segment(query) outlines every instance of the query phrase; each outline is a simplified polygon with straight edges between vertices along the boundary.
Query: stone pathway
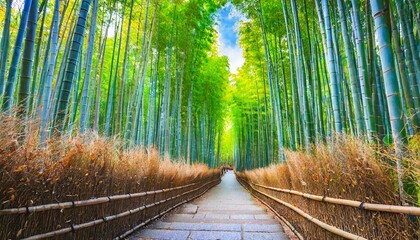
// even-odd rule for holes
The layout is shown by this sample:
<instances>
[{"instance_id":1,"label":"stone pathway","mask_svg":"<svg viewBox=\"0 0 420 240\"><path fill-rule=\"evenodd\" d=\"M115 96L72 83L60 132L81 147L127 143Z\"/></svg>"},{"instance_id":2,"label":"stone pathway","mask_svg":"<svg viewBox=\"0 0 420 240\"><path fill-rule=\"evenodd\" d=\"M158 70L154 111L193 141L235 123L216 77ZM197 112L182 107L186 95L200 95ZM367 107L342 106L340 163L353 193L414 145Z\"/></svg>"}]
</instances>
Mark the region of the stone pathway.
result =
<instances>
[{"instance_id":1,"label":"stone pathway","mask_svg":"<svg viewBox=\"0 0 420 240\"><path fill-rule=\"evenodd\" d=\"M132 235L129 239L174 239L178 240L203 239L249 240L253 239L264 240L284 240L288 239L281 226L273 217L266 212L264 208L256 204L251 196L237 181L234 173L230 171L223 178L221 183L207 192L206 194L190 203L186 204L144 229Z\"/></svg>"}]
</instances>

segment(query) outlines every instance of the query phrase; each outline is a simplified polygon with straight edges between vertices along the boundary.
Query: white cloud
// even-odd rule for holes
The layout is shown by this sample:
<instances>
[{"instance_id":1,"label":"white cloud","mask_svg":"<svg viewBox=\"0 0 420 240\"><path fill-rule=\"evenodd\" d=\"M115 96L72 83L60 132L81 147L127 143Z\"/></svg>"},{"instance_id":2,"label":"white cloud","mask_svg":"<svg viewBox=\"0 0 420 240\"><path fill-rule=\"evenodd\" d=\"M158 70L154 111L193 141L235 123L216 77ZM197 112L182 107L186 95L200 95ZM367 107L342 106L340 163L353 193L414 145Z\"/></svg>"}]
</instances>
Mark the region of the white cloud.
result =
<instances>
[{"instance_id":1,"label":"white cloud","mask_svg":"<svg viewBox=\"0 0 420 240\"><path fill-rule=\"evenodd\" d=\"M245 60L243 56L242 49L237 43L235 46L229 46L225 44L222 37L219 37L219 50L221 54L222 55L227 56L229 60L230 72L234 74L236 74L239 67L240 68L244 64Z\"/></svg>"},{"instance_id":2,"label":"white cloud","mask_svg":"<svg viewBox=\"0 0 420 240\"><path fill-rule=\"evenodd\" d=\"M19 11L23 9L24 1L25 0L15 0L13 1L12 2L12 8L16 9L20 10Z\"/></svg>"},{"instance_id":3,"label":"white cloud","mask_svg":"<svg viewBox=\"0 0 420 240\"><path fill-rule=\"evenodd\" d=\"M234 6L229 2L225 7L231 7L231 10L228 16L229 19L236 18L241 20L245 20L245 18L243 14Z\"/></svg>"},{"instance_id":4,"label":"white cloud","mask_svg":"<svg viewBox=\"0 0 420 240\"><path fill-rule=\"evenodd\" d=\"M230 72L233 74L237 74L239 68L244 64L245 60L243 55L242 49L237 41L234 46L230 46L233 44L228 44L228 42L221 33L219 29L220 18L215 26L215 30L217 31L218 38L217 36L217 42L220 55L227 56L229 60ZM237 35L239 35L239 31L240 21L246 21L246 19L241 12L234 7L232 7L232 11L229 13L228 18L231 19L236 18L234 19L239 19L235 24L231 30L236 32Z\"/></svg>"}]
</instances>

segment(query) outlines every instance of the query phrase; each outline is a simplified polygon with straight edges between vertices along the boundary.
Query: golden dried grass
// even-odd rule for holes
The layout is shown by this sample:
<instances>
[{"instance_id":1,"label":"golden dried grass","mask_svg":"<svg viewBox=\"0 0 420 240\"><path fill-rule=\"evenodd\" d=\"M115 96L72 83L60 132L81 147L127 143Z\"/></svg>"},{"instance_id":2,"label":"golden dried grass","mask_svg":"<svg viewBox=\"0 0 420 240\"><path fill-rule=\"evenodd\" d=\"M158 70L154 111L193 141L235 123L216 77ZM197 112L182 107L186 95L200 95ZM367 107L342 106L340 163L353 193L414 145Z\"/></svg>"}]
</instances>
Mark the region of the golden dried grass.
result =
<instances>
[{"instance_id":1,"label":"golden dried grass","mask_svg":"<svg viewBox=\"0 0 420 240\"><path fill-rule=\"evenodd\" d=\"M201 181L207 181L219 176L219 169L209 169L206 165L196 164L191 166L167 159L161 160L158 151L151 149L147 152L143 149L124 149L124 143L116 139L101 137L93 133L80 136L69 136L57 137L50 139L44 148L39 147L39 132L32 130L22 136L20 129L21 124L19 120L11 117L0 116L0 209L38 205L79 200L175 187ZM124 203L119 206L105 204L101 207L83 208L76 210L65 210L60 216L44 214L48 216L21 216L15 221L15 217L0 216L0 238L16 238L53 230L68 226L67 221L78 223L111 214L115 214L121 211L151 203L153 199L147 197L134 202ZM135 219L117 224L108 230L114 234L127 226L144 218L144 214ZM28 123L29 129L38 129L34 123ZM99 228L98 233L103 234L108 228ZM87 235L79 235L79 237L92 236L94 232ZM30 226L38 228L30 230Z\"/></svg>"},{"instance_id":2,"label":"golden dried grass","mask_svg":"<svg viewBox=\"0 0 420 240\"><path fill-rule=\"evenodd\" d=\"M402 204L398 195L395 168L395 163L396 158L391 149L368 145L363 142L347 136L337 136L327 144L314 146L310 154L301 152L286 151L287 160L285 164L272 165L266 168L247 171L237 174L251 182L269 186L300 191L317 195L354 200L365 202L398 205ZM371 212L344 206L322 203L285 193L269 192L276 197L294 205L311 215L329 224L370 239L409 239L413 237L415 227L412 223L418 221L415 217L411 218L398 214ZM272 202L277 210L289 220L309 239L332 239L336 238L288 209ZM406 166L412 166L404 172L406 178L414 172L419 170L418 165L419 148L416 143L417 150L410 149L402 160ZM414 204L413 198L405 199Z\"/></svg>"}]
</instances>

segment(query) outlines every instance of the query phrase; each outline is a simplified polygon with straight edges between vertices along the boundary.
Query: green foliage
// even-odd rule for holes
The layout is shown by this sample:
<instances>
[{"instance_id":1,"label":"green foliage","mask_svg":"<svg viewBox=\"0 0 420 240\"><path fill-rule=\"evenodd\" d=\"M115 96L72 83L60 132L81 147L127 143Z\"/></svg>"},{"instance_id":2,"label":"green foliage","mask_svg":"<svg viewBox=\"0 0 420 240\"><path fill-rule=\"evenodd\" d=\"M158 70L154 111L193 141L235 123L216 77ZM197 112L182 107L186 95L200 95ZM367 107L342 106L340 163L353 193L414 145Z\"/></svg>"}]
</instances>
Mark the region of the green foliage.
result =
<instances>
[{"instance_id":1,"label":"green foliage","mask_svg":"<svg viewBox=\"0 0 420 240\"><path fill-rule=\"evenodd\" d=\"M57 114L62 133L75 134L82 114L81 97L87 95L86 130L96 130L101 134L107 129L110 135L127 140L127 147L141 146L149 148L153 145L164 154L189 162L204 162L213 166L223 161L231 162L233 158L238 169L261 167L284 160L284 149L310 149L310 145L324 142L342 128L342 133L369 139L383 139L384 144L390 144L400 137L405 141L402 131L412 135L418 132L416 121L411 120L416 112L415 88L401 91L404 86L418 86L419 66L415 43L419 40L417 5L411 3L403 8L391 1L387 7L397 27L405 26L404 31L394 30L395 46L389 41L388 55L401 51L403 58L396 58L399 70L391 81L384 81L389 77L381 68L395 59L390 56L382 56L374 41L375 22L368 3L376 3L356 0L340 2L345 14L340 14L339 4L333 1L321 0L270 1L266 0L256 1L234 0L230 1L245 15L245 20L239 23L240 44L246 61L236 74L229 74L228 59L218 53L215 26L217 10L226 4L227 0L133 0L112 0L100 1L93 43L92 66L88 74L85 66L88 62L88 43L92 11L87 12L86 1L70 0L61 3L60 9L58 53L53 71L51 100L46 115L50 118ZM37 118L44 99L49 62L54 3L48 0L44 10L45 1L40 1L40 16L45 16L42 32L38 21L34 48L40 51L35 66L25 65L24 71L34 73L28 109L29 117ZM21 14L20 9L12 8L8 43L16 42ZM12 51L1 51L7 56L1 60L9 70ZM83 30L77 23L81 8L87 20ZM400 94L393 97L392 104L388 103L385 88L388 93L392 82L392 92ZM18 93L8 91L12 106L17 106ZM50 121L45 132L52 133L58 126ZM400 117L398 126L400 130L391 135L396 117ZM341 32L344 23L348 29L347 37ZM6 14L6 4L1 4L0 13ZM84 86L85 76L90 76L89 86ZM383 38L385 33L379 32L377 37ZM402 104L394 104L399 98ZM17 69L18 77L22 72Z\"/></svg>"},{"instance_id":2,"label":"green foliage","mask_svg":"<svg viewBox=\"0 0 420 240\"><path fill-rule=\"evenodd\" d=\"M83 112L86 119L83 124L87 131L96 129L101 133L109 128L110 134L122 137L127 136L131 147L133 143L146 147L154 146L166 150L165 154L181 159L192 158L192 162L197 161L214 164L220 161L220 143L216 144L216 139L222 139L227 104L225 97L229 75L227 58L219 55L216 45L216 33L214 27L217 10L227 1L196 0L186 1L154 0L134 0L132 5L130 0L113 0L99 1L98 12L92 48L88 46L89 32L92 12L87 1L70 0L60 3L58 54L54 64L50 105L44 108L46 119L56 115L56 122L43 122L43 133L51 134L58 126L61 134L67 133L72 134L77 132L79 119ZM40 50L38 62L44 65L31 66L26 64L26 72L36 69L30 97L34 99L27 108L34 110L43 105L49 63L54 3L50 1L40 1L41 16L45 15L42 33L38 24L35 48ZM9 42L15 42L20 18L20 9L13 7ZM88 74L85 65L89 61L87 51L93 49L91 67ZM13 92L10 97L12 105L17 106L17 93ZM189 96L193 89L191 115L188 115ZM86 21L76 26L80 13L86 16ZM85 75L90 76L90 83L84 86ZM191 134L191 143L187 146L186 137ZM35 111L32 117L37 118L41 112ZM6 62L10 58L12 51L8 51ZM0 5L0 13L5 13L5 9ZM154 124L147 124L150 119ZM168 101L163 105L165 97ZM171 145L167 149L165 143ZM149 143L146 139L154 140Z\"/></svg>"}]
</instances>

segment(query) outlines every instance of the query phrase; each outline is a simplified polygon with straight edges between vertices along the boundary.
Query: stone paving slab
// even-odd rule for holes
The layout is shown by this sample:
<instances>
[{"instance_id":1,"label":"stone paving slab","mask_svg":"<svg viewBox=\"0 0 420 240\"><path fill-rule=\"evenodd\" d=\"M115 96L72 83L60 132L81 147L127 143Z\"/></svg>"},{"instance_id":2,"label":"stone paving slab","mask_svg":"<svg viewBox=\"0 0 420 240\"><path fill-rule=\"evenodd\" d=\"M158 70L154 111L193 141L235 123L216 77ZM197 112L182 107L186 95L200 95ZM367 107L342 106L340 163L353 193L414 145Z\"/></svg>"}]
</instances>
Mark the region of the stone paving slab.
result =
<instances>
[{"instance_id":1,"label":"stone paving slab","mask_svg":"<svg viewBox=\"0 0 420 240\"><path fill-rule=\"evenodd\" d=\"M288 240L288 237L283 233L244 233L243 239L246 240Z\"/></svg>"},{"instance_id":2,"label":"stone paving slab","mask_svg":"<svg viewBox=\"0 0 420 240\"><path fill-rule=\"evenodd\" d=\"M254 210L254 211L262 209L260 207L251 205L235 206L234 205L230 206L220 206L214 205L216 206L205 206L198 208L201 210L207 211L216 210L227 210L225 211L234 210L242 210L246 209L250 210Z\"/></svg>"},{"instance_id":3,"label":"stone paving slab","mask_svg":"<svg viewBox=\"0 0 420 240\"><path fill-rule=\"evenodd\" d=\"M204 219L206 216L206 214L196 214L192 217L195 219Z\"/></svg>"},{"instance_id":4,"label":"stone paving slab","mask_svg":"<svg viewBox=\"0 0 420 240\"><path fill-rule=\"evenodd\" d=\"M255 219L254 215L248 214L239 214L237 215L231 215L230 218L233 219Z\"/></svg>"},{"instance_id":5,"label":"stone paving slab","mask_svg":"<svg viewBox=\"0 0 420 240\"><path fill-rule=\"evenodd\" d=\"M273 224L267 225L269 224L264 225L258 224L244 224L243 227L243 231L246 232L282 232L283 230L281 226L277 224Z\"/></svg>"},{"instance_id":6,"label":"stone paving slab","mask_svg":"<svg viewBox=\"0 0 420 240\"><path fill-rule=\"evenodd\" d=\"M135 235L136 239L170 239L183 240L187 240L191 232L187 231L168 230L152 229L145 229Z\"/></svg>"},{"instance_id":7,"label":"stone paving slab","mask_svg":"<svg viewBox=\"0 0 420 240\"><path fill-rule=\"evenodd\" d=\"M254 215L255 217L255 219L273 219L273 216L269 215L263 215L257 214L259 215Z\"/></svg>"},{"instance_id":8,"label":"stone paving slab","mask_svg":"<svg viewBox=\"0 0 420 240\"><path fill-rule=\"evenodd\" d=\"M234 202L236 198L232 198L234 199L225 199L217 201L203 201L195 202L195 204L202 206L200 207L208 206L212 206L216 205L223 204L226 206L241 206L248 205L255 206L255 202L252 200L246 200L240 203L236 204L232 203ZM247 196L236 196L242 198ZM228 202L229 201L231 202Z\"/></svg>"},{"instance_id":9,"label":"stone paving slab","mask_svg":"<svg viewBox=\"0 0 420 240\"><path fill-rule=\"evenodd\" d=\"M247 214L265 216L269 216L271 215L267 215L267 212L262 210L213 210L209 211L201 210L199 211L201 212L194 215L201 214L205 214L209 213L218 214L239 215Z\"/></svg>"},{"instance_id":10,"label":"stone paving slab","mask_svg":"<svg viewBox=\"0 0 420 240\"><path fill-rule=\"evenodd\" d=\"M172 223L160 222L160 221L155 224L154 224L149 228L158 229L163 229L169 230L171 229L176 230L180 230L201 231L234 231L241 232L242 228L242 224L225 224L227 223L220 224L216 224L208 223L210 224L190 223L177 223L179 222Z\"/></svg>"},{"instance_id":11,"label":"stone paving slab","mask_svg":"<svg viewBox=\"0 0 420 240\"><path fill-rule=\"evenodd\" d=\"M261 219L263 220L255 219L220 219L202 218L198 219L184 218L169 217L169 218L162 219L161 221L168 222L175 222L196 223L225 223L246 224L262 224L260 225L269 224L279 224L276 220L272 219Z\"/></svg>"},{"instance_id":12,"label":"stone paving slab","mask_svg":"<svg viewBox=\"0 0 420 240\"><path fill-rule=\"evenodd\" d=\"M217 240L221 239L228 240L240 240L242 239L241 232L230 232L212 231L192 231L188 239L201 240Z\"/></svg>"},{"instance_id":13,"label":"stone paving slab","mask_svg":"<svg viewBox=\"0 0 420 240\"><path fill-rule=\"evenodd\" d=\"M240 186L232 172L228 172L223 178L221 184L213 188L201 197L176 209L173 213L165 216L161 219L132 235L129 239L152 239L199 240L214 240L218 239L223 240L243 240L247 239L252 240L275 240L284 240L288 239L281 226L272 216L268 214L264 208L256 204L251 195Z\"/></svg>"},{"instance_id":14,"label":"stone paving slab","mask_svg":"<svg viewBox=\"0 0 420 240\"><path fill-rule=\"evenodd\" d=\"M183 205L181 208L180 212L182 213L189 214L193 214L197 213L198 207L198 206L194 204L190 204L186 203L188 204Z\"/></svg>"},{"instance_id":15,"label":"stone paving slab","mask_svg":"<svg viewBox=\"0 0 420 240\"><path fill-rule=\"evenodd\" d=\"M239 206L248 205L255 206L255 202L251 199L246 199L235 205L233 201L237 200L239 198L243 199L248 197L248 191L247 194L243 195L238 195L232 198L225 198L220 200L214 201L206 201L202 200L194 203L201 205L199 206L213 206L214 204L223 203L227 205L228 206Z\"/></svg>"},{"instance_id":16,"label":"stone paving slab","mask_svg":"<svg viewBox=\"0 0 420 240\"><path fill-rule=\"evenodd\" d=\"M208 213L210 214L206 214L205 218L210 219L230 219L230 216L226 214L212 214Z\"/></svg>"},{"instance_id":17,"label":"stone paving slab","mask_svg":"<svg viewBox=\"0 0 420 240\"><path fill-rule=\"evenodd\" d=\"M180 213L176 213L178 214L175 214L168 216L167 220L168 219L172 219L170 220L177 219L192 219L194 215L195 214L188 214Z\"/></svg>"}]
</instances>

